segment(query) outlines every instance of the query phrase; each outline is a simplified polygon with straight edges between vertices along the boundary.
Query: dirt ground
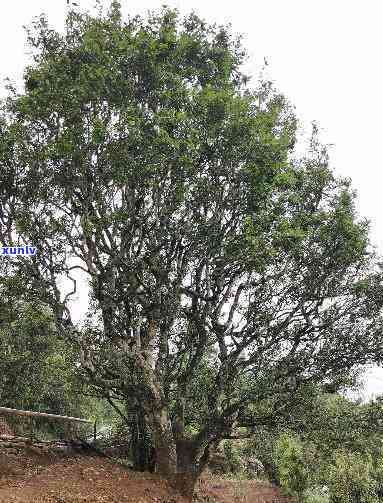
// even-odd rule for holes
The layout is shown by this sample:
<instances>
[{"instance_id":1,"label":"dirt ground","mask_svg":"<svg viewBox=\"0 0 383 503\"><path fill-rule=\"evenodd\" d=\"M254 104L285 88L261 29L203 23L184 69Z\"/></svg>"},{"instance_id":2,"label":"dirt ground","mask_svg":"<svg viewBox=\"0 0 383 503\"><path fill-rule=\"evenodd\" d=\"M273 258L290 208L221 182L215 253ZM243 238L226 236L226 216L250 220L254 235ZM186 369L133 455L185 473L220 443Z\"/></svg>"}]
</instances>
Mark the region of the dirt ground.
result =
<instances>
[{"instance_id":1,"label":"dirt ground","mask_svg":"<svg viewBox=\"0 0 383 503\"><path fill-rule=\"evenodd\" d=\"M184 503L184 499L171 490L166 482L162 480L155 474L133 472L118 464L104 458L87 456L64 457L40 456L31 451L22 456L18 454L0 454L0 503L94 503L98 502L117 503ZM203 477L198 485L195 503L288 503L292 501L280 495L279 491L268 484L255 481L236 481L207 477Z\"/></svg>"},{"instance_id":2,"label":"dirt ground","mask_svg":"<svg viewBox=\"0 0 383 503\"><path fill-rule=\"evenodd\" d=\"M0 436L12 436L13 434L13 432L7 421L2 417L0 415Z\"/></svg>"}]
</instances>

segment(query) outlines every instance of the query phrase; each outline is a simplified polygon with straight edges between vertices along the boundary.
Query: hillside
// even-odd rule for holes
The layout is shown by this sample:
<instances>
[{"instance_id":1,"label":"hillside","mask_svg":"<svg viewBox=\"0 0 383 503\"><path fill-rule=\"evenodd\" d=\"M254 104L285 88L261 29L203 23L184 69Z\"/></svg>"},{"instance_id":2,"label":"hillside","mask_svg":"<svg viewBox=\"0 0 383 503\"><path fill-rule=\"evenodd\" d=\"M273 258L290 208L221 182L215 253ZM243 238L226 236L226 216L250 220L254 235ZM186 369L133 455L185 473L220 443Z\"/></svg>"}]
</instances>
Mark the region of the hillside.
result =
<instances>
[{"instance_id":1,"label":"hillside","mask_svg":"<svg viewBox=\"0 0 383 503\"><path fill-rule=\"evenodd\" d=\"M177 495L168 485L155 474L134 472L115 462L100 457L80 455L68 456L43 454L31 446L21 450L4 447L0 453L0 502L9 503L82 503L100 502L115 503L183 503L183 498ZM265 483L254 481L232 481L221 479L204 477L199 484L195 501L207 503L289 503L289 499L281 496L278 490Z\"/></svg>"}]
</instances>

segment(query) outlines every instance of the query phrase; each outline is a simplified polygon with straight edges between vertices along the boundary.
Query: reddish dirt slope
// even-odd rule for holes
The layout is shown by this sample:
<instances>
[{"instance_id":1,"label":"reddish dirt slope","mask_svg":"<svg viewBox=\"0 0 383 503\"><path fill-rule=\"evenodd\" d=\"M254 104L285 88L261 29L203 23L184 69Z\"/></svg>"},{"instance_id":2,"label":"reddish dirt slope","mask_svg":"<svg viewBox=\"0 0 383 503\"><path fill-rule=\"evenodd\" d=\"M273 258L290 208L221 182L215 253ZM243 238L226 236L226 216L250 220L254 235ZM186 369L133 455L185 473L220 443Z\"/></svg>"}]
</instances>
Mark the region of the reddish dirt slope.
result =
<instances>
[{"instance_id":1,"label":"reddish dirt slope","mask_svg":"<svg viewBox=\"0 0 383 503\"><path fill-rule=\"evenodd\" d=\"M222 503L293 503L293 499L282 496L279 489L272 487L269 483L251 480L242 481L226 480L221 480L217 479L214 481L209 481L204 484L199 484L204 486L203 490L198 492L201 497L195 501Z\"/></svg>"},{"instance_id":2,"label":"reddish dirt slope","mask_svg":"<svg viewBox=\"0 0 383 503\"><path fill-rule=\"evenodd\" d=\"M5 455L0 456L0 503L94 503L98 502L113 503L184 503L184 500L170 489L167 483L154 474L132 472L117 464L103 458L82 456L67 458L59 458L35 456L32 453L25 457ZM281 497L278 491L268 485L253 481L237 482L215 479L203 479L199 485L195 502L212 503L286 503L292 500Z\"/></svg>"},{"instance_id":3,"label":"reddish dirt slope","mask_svg":"<svg viewBox=\"0 0 383 503\"><path fill-rule=\"evenodd\" d=\"M0 435L3 436L12 436L13 434L13 432L9 425L4 417L0 416Z\"/></svg>"}]
</instances>

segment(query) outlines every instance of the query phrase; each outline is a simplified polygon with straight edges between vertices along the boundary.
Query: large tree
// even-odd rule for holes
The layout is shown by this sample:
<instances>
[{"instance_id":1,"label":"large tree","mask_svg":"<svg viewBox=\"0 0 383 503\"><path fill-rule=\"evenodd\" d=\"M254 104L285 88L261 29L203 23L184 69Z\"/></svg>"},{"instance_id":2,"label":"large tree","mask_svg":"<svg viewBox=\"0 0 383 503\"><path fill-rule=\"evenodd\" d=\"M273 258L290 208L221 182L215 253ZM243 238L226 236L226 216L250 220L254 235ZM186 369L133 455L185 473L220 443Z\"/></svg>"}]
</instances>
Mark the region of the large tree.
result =
<instances>
[{"instance_id":1,"label":"large tree","mask_svg":"<svg viewBox=\"0 0 383 503\"><path fill-rule=\"evenodd\" d=\"M34 51L34 62L26 68L22 93L9 84L9 96L2 107L0 148L1 178L1 237L3 245L31 243L39 250L34 257L3 257L25 283L24 293L52 306L58 327L79 346L84 374L95 389L110 400L123 400L139 404L151 430L156 451L158 470L191 498L194 484L220 439L230 437L237 425L260 426L286 409L301 387L311 381L331 384L364 363L380 360L382 353L381 321L382 277L370 249L367 223L357 218L350 181L337 178L329 167L327 154L314 133L306 156L299 159L294 155L297 121L291 106L268 82L259 82L252 90L240 69L246 53L227 27L210 26L193 14L181 19L177 12L166 8L144 19L137 17L122 21L118 2L113 2L109 12L96 17L71 11L64 35L51 30L42 16L28 35ZM76 291L76 273L80 271L89 278L91 309L87 324L80 328L71 321L67 304L71 297L62 278L69 277Z\"/></svg>"}]
</instances>

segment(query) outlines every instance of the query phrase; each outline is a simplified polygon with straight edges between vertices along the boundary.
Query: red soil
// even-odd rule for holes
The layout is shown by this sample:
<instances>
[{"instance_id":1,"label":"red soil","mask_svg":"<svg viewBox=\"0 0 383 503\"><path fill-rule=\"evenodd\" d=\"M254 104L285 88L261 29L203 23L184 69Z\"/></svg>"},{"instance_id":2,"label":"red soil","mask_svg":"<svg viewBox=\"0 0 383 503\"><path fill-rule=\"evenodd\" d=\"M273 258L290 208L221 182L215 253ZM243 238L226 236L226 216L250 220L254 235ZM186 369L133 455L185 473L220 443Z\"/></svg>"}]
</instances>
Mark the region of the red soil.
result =
<instances>
[{"instance_id":1,"label":"red soil","mask_svg":"<svg viewBox=\"0 0 383 503\"><path fill-rule=\"evenodd\" d=\"M166 482L154 474L133 472L116 463L103 458L86 456L64 457L42 456L27 451L25 455L6 453L0 453L0 503L94 503L98 502L111 503L184 503L184 499L173 491ZM268 484L255 481L232 481L221 479L203 477L197 488L195 502L214 503L287 503L292 501L280 495L279 491Z\"/></svg>"}]
</instances>

